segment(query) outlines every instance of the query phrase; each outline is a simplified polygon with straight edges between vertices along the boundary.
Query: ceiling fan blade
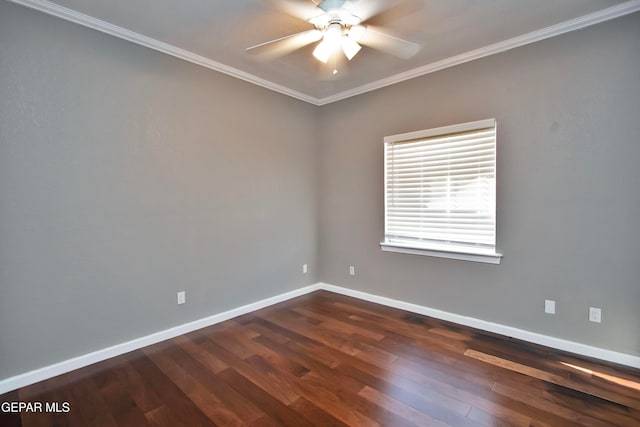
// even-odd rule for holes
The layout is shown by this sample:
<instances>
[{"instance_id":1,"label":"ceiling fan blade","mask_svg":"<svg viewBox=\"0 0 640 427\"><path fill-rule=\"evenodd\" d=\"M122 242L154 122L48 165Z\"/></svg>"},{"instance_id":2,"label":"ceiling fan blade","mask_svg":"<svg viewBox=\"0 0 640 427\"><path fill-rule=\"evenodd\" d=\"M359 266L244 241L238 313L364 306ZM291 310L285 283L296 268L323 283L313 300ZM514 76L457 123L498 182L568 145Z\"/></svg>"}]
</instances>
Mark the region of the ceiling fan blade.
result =
<instances>
[{"instance_id":1,"label":"ceiling fan blade","mask_svg":"<svg viewBox=\"0 0 640 427\"><path fill-rule=\"evenodd\" d=\"M384 32L374 26L366 25L368 26L359 26L358 29L363 28L353 38L360 44L385 52L403 59L408 59L417 54L421 47L420 45L394 36Z\"/></svg>"},{"instance_id":2,"label":"ceiling fan blade","mask_svg":"<svg viewBox=\"0 0 640 427\"><path fill-rule=\"evenodd\" d=\"M380 25L385 21L389 21L398 16L403 16L407 14L416 12L424 7L423 0L418 0L345 0L342 8L348 10L356 15L363 21L376 19L375 24Z\"/></svg>"},{"instance_id":3,"label":"ceiling fan blade","mask_svg":"<svg viewBox=\"0 0 640 427\"><path fill-rule=\"evenodd\" d=\"M286 36L280 38L255 45L245 49L245 51L249 54L257 55L266 58L274 58L285 55L292 52L297 49L319 40L323 37L320 31L314 29Z\"/></svg>"},{"instance_id":4,"label":"ceiling fan blade","mask_svg":"<svg viewBox=\"0 0 640 427\"><path fill-rule=\"evenodd\" d=\"M317 1L299 0L265 0L274 8L282 10L290 15L306 21L312 17L318 14L318 9L316 5Z\"/></svg>"},{"instance_id":5,"label":"ceiling fan blade","mask_svg":"<svg viewBox=\"0 0 640 427\"><path fill-rule=\"evenodd\" d=\"M424 1L420 0L397 0L393 1L387 1L383 2L383 5L376 8L370 5L361 14L360 9L366 5L361 6L358 4L357 8L359 16L368 24L380 26L393 25L394 21L412 14L415 14L424 9Z\"/></svg>"}]
</instances>

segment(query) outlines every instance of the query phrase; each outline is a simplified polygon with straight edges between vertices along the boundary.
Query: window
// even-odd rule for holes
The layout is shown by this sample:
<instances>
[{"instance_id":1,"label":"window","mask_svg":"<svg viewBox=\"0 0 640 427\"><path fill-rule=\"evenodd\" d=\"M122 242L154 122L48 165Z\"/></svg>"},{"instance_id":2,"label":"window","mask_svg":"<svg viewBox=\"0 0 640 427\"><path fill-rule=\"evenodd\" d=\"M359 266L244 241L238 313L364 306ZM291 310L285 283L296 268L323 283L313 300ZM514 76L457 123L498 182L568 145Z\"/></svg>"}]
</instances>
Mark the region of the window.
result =
<instances>
[{"instance_id":1,"label":"window","mask_svg":"<svg viewBox=\"0 0 640 427\"><path fill-rule=\"evenodd\" d=\"M496 252L496 123L494 119L480 121L385 137L385 240L380 244L383 250L499 264L502 255Z\"/></svg>"}]
</instances>

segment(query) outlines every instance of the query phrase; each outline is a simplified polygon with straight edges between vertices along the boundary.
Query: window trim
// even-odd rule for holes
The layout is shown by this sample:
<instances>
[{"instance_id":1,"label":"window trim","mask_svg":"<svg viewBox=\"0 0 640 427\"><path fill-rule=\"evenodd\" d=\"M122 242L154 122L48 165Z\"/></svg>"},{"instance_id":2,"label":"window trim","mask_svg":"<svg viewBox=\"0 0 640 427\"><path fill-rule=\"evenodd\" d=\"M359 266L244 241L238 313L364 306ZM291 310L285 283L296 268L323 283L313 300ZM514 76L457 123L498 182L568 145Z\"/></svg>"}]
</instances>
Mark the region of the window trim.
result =
<instances>
[{"instance_id":1,"label":"window trim","mask_svg":"<svg viewBox=\"0 0 640 427\"><path fill-rule=\"evenodd\" d=\"M488 251L485 253L458 250L451 247L439 249L431 248L426 246L422 247L415 245L392 242L386 242L380 242L381 250L387 252L401 253L451 259L494 264L500 264L503 255L496 252L492 253Z\"/></svg>"},{"instance_id":2,"label":"window trim","mask_svg":"<svg viewBox=\"0 0 640 427\"><path fill-rule=\"evenodd\" d=\"M389 241L385 235L384 241L380 242L381 251L437 257L493 264L500 264L503 254L496 252L496 245L492 248L484 248L460 245L449 245L445 243L431 242L404 242ZM429 129L384 137L385 148L387 143L391 143L431 137L451 133L458 133L491 127L497 127L495 118ZM384 212L385 234L387 221L387 166L385 153L384 164ZM494 238L497 238L495 220L496 216L494 211ZM493 171L495 175L497 179L497 171Z\"/></svg>"}]
</instances>

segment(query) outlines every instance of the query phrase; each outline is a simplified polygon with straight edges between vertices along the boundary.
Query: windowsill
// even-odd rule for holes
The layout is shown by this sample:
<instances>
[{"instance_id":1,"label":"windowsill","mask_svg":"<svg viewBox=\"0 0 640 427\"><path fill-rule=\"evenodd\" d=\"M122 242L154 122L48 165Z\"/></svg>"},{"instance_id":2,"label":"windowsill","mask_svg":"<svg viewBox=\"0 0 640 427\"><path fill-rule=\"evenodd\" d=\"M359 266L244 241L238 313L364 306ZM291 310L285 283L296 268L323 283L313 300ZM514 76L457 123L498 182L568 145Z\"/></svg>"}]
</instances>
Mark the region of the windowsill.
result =
<instances>
[{"instance_id":1,"label":"windowsill","mask_svg":"<svg viewBox=\"0 0 640 427\"><path fill-rule=\"evenodd\" d=\"M448 248L423 247L414 245L394 242L381 242L380 246L383 251L436 257L453 259L494 264L500 264L502 256L502 254L492 252L484 250L476 250L456 247Z\"/></svg>"}]
</instances>

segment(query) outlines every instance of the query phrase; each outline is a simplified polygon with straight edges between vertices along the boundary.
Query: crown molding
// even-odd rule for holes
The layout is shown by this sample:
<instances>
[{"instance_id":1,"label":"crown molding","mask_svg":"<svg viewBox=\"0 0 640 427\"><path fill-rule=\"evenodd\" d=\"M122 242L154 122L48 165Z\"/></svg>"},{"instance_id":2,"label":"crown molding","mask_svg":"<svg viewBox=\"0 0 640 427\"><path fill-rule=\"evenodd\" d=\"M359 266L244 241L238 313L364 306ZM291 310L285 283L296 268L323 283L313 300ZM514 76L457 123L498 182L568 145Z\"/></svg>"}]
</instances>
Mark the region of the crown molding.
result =
<instances>
[{"instance_id":1,"label":"crown molding","mask_svg":"<svg viewBox=\"0 0 640 427\"><path fill-rule=\"evenodd\" d=\"M271 90L318 106L319 99L303 93L258 77L254 75L218 62L192 52L118 26L110 23L59 5L46 0L8 0L14 3L75 23L134 43L219 72Z\"/></svg>"},{"instance_id":2,"label":"crown molding","mask_svg":"<svg viewBox=\"0 0 640 427\"><path fill-rule=\"evenodd\" d=\"M640 10L640 0L631 0L626 2L564 22L519 36L476 49L407 71L320 99L318 105L325 105L368 92L441 70L526 45L590 26L636 12Z\"/></svg>"},{"instance_id":3,"label":"crown molding","mask_svg":"<svg viewBox=\"0 0 640 427\"><path fill-rule=\"evenodd\" d=\"M632 0L564 22L519 36L473 50L438 61L323 98L317 98L270 81L158 40L126 29L45 0L8 0L10 1L105 33L155 50L274 91L317 106L325 105L441 70L549 38L640 11L640 0Z\"/></svg>"}]
</instances>

